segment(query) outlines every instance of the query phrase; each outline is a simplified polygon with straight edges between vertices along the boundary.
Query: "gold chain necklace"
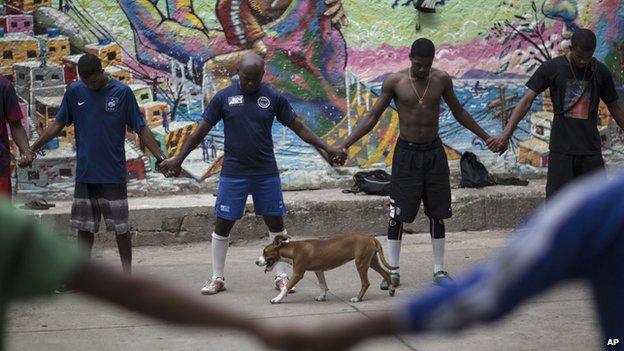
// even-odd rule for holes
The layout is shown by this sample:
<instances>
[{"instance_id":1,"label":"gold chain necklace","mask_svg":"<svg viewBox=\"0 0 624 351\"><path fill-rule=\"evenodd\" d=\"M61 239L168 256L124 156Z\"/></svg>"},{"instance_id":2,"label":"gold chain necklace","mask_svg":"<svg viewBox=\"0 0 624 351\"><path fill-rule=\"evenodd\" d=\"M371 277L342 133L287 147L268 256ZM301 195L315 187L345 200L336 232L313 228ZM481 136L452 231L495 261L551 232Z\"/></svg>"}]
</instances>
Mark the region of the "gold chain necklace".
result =
<instances>
[{"instance_id":1,"label":"gold chain necklace","mask_svg":"<svg viewBox=\"0 0 624 351\"><path fill-rule=\"evenodd\" d=\"M410 72L409 76L411 85L416 95L419 100L419 104L423 104L424 103L424 99L426 96L428 89L430 81L430 74L428 75L427 84L423 94L422 97L421 97L416 88L414 84L413 79Z\"/></svg>"}]
</instances>

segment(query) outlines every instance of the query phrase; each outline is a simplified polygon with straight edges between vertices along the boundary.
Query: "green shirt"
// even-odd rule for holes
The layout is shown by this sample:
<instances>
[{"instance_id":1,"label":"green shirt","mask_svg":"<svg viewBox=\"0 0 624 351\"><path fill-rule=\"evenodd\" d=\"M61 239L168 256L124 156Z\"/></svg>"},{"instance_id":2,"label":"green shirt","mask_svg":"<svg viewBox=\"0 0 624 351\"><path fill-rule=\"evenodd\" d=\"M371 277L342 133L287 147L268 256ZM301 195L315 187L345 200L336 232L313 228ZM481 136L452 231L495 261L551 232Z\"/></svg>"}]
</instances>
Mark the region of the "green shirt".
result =
<instances>
[{"instance_id":1,"label":"green shirt","mask_svg":"<svg viewBox=\"0 0 624 351\"><path fill-rule=\"evenodd\" d=\"M0 350L3 349L4 322L7 304L15 300L28 298L50 293L56 288L67 282L75 272L81 261L81 257L75 245L71 245L63 241L41 226L36 225L13 209L8 202L0 199Z\"/></svg>"}]
</instances>

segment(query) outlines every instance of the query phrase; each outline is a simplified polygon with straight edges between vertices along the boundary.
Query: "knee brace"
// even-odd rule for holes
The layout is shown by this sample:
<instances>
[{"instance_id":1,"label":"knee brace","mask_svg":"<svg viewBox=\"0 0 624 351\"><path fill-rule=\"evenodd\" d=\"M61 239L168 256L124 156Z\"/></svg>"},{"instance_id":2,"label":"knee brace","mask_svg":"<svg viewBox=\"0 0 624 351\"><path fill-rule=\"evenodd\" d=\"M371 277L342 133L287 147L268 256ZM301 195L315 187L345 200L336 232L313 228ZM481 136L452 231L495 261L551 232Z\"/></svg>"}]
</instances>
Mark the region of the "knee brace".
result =
<instances>
[{"instance_id":1,"label":"knee brace","mask_svg":"<svg viewBox=\"0 0 624 351\"><path fill-rule=\"evenodd\" d=\"M440 239L445 238L445 225L443 220L433 219L434 218L429 218L430 224L430 233L432 238L436 239Z\"/></svg>"},{"instance_id":2,"label":"knee brace","mask_svg":"<svg viewBox=\"0 0 624 351\"><path fill-rule=\"evenodd\" d=\"M403 229L403 223L395 220L394 219L390 219L388 225L388 230L387 232L389 241L390 240L400 240L402 239Z\"/></svg>"}]
</instances>

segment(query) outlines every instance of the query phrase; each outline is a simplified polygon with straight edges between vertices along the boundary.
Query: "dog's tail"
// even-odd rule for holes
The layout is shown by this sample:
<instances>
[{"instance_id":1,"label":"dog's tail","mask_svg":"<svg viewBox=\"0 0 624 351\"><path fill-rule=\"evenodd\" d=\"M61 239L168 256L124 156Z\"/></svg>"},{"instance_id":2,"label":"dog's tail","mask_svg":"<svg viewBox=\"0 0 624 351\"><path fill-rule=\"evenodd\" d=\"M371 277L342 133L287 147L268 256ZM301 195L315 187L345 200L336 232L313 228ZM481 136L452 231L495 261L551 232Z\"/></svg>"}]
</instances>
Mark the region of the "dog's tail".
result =
<instances>
[{"instance_id":1,"label":"dog's tail","mask_svg":"<svg viewBox=\"0 0 624 351\"><path fill-rule=\"evenodd\" d=\"M379 255L381 262L387 269L392 270L398 270L399 268L398 266L396 267L390 265L387 261L383 252L383 249L381 244L376 238L372 237L374 241L376 248L376 250Z\"/></svg>"}]
</instances>

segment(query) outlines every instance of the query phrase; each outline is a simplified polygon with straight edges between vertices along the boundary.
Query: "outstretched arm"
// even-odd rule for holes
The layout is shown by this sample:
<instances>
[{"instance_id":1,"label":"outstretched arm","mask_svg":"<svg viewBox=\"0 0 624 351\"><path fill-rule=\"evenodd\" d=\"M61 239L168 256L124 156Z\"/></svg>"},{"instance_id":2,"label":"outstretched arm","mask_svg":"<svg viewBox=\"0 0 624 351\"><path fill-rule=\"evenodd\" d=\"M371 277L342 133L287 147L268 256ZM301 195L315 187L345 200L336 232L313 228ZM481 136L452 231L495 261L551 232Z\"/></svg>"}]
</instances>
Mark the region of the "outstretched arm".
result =
<instances>
[{"instance_id":1,"label":"outstretched arm","mask_svg":"<svg viewBox=\"0 0 624 351\"><path fill-rule=\"evenodd\" d=\"M380 96L369 112L365 116L360 119L351 134L346 137L339 145L340 148L347 149L361 138L372 130L378 122L382 114L390 104L395 95L395 86L399 78L395 75L392 75L384 80Z\"/></svg>"},{"instance_id":2,"label":"outstretched arm","mask_svg":"<svg viewBox=\"0 0 624 351\"><path fill-rule=\"evenodd\" d=\"M51 126L47 128L37 140L33 144L31 148L35 153L54 138L59 135L62 130L66 127L60 122L56 120L54 120Z\"/></svg>"},{"instance_id":3,"label":"outstretched arm","mask_svg":"<svg viewBox=\"0 0 624 351\"><path fill-rule=\"evenodd\" d=\"M146 146L147 148L158 160L162 161L167 157L160 148L151 131L148 126L145 126L137 133L142 144Z\"/></svg>"},{"instance_id":4,"label":"outstretched arm","mask_svg":"<svg viewBox=\"0 0 624 351\"><path fill-rule=\"evenodd\" d=\"M20 155L20 159L18 162L18 166L23 167L23 166L32 164L32 163L36 157L36 153L33 152L30 148L27 134L20 121L10 121L8 123L10 127L12 137L14 141L17 145L19 149Z\"/></svg>"},{"instance_id":5,"label":"outstretched arm","mask_svg":"<svg viewBox=\"0 0 624 351\"><path fill-rule=\"evenodd\" d=\"M464 127L472 132L484 141L486 141L490 138L489 134L484 131L472 117L463 107L460 103L455 93L451 77L446 73L443 79L444 88L443 99L449 107L456 120Z\"/></svg>"},{"instance_id":6,"label":"outstretched arm","mask_svg":"<svg viewBox=\"0 0 624 351\"><path fill-rule=\"evenodd\" d=\"M160 171L167 176L180 174L181 166L184 160L194 149L198 147L201 142L212 128L211 124L204 120L198 122L198 126L194 132L185 141L180 152L177 156L168 158L160 163L159 168Z\"/></svg>"},{"instance_id":7,"label":"outstretched arm","mask_svg":"<svg viewBox=\"0 0 624 351\"><path fill-rule=\"evenodd\" d=\"M208 304L163 284L138 276L131 276L123 274L94 262L85 261L73 278L69 286L73 289L83 292L93 297L157 319L177 324L191 326L218 327L236 329L251 332L255 329L255 323L232 311L225 311L212 304ZM131 294L125 293L132 290Z\"/></svg>"},{"instance_id":8,"label":"outstretched arm","mask_svg":"<svg viewBox=\"0 0 624 351\"><path fill-rule=\"evenodd\" d=\"M297 118L294 118L287 126L300 137L305 142L313 146L318 150L322 151L324 157L331 163L343 163L347 156L345 152L338 148L329 146L322 140L308 127Z\"/></svg>"},{"instance_id":9,"label":"outstretched arm","mask_svg":"<svg viewBox=\"0 0 624 351\"><path fill-rule=\"evenodd\" d=\"M513 110L510 118L501 136L491 138L487 143L488 148L495 152L502 152L506 150L514 131L519 123L527 114L538 94L531 89L527 89L525 94Z\"/></svg>"}]
</instances>

